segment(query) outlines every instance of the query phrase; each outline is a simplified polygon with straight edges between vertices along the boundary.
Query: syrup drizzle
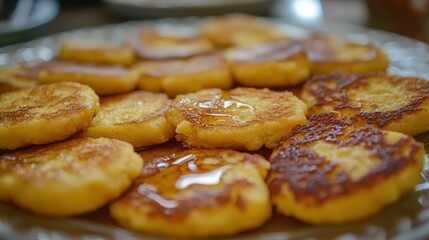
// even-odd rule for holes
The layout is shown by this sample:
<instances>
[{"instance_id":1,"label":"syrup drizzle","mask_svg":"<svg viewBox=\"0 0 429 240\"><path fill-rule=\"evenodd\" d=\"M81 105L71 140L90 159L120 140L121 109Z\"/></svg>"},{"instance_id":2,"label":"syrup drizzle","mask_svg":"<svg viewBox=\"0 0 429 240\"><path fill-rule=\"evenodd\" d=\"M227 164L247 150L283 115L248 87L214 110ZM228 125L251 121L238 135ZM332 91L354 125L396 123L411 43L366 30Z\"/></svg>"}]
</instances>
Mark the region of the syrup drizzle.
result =
<instances>
[{"instance_id":1,"label":"syrup drizzle","mask_svg":"<svg viewBox=\"0 0 429 240\"><path fill-rule=\"evenodd\" d=\"M137 190L141 195L145 196L150 199L156 202L160 205L165 208L175 208L179 206L179 204L178 202L174 200L170 200L163 197L159 194L157 193L157 189L155 186L148 184L142 183L144 184L139 185L138 189Z\"/></svg>"},{"instance_id":2,"label":"syrup drizzle","mask_svg":"<svg viewBox=\"0 0 429 240\"><path fill-rule=\"evenodd\" d=\"M197 185L212 186L220 184L224 172L232 166L230 165L223 165L219 166L217 160L216 162L206 163L205 161L199 162L206 158L200 158L194 154L190 154L178 156L175 154L157 159L162 160L154 165L160 170L156 175L152 175L145 177L143 182L138 185L137 190L138 194L162 207L164 214L169 215L170 212L178 208L180 204L180 200L175 199L168 194L178 194L193 185Z\"/></svg>"},{"instance_id":3,"label":"syrup drizzle","mask_svg":"<svg viewBox=\"0 0 429 240\"><path fill-rule=\"evenodd\" d=\"M209 172L197 174L189 174L181 176L176 182L176 188L182 189L186 188L191 185L197 184L206 185L215 185L220 183L221 178L225 171L231 167L231 166L226 165Z\"/></svg>"}]
</instances>

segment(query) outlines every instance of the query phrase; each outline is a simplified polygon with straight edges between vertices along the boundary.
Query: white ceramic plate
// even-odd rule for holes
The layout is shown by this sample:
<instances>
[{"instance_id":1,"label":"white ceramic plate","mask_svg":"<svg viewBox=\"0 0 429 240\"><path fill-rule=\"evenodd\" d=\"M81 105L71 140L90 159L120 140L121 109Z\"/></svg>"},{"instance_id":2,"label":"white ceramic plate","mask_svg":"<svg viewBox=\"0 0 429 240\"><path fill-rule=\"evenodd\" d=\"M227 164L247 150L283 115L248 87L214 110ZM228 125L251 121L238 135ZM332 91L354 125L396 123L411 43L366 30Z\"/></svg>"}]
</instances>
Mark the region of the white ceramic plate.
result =
<instances>
[{"instance_id":1,"label":"white ceramic plate","mask_svg":"<svg viewBox=\"0 0 429 240\"><path fill-rule=\"evenodd\" d=\"M307 238L330 239L334 238L341 239L419 239L429 237L429 156L427 153L425 167L421 175L421 183L417 185L414 191L380 213L363 221L335 226L311 226L292 219L275 214L270 221L261 228L243 233L231 238L236 239L299 239ZM116 226L108 216L106 209L102 209L97 212L74 218L53 219L36 216L6 204L0 204L0 239L84 239L88 240L103 239L134 239L161 238L132 231ZM381 47L389 56L391 63L388 71L394 73L418 76L429 79L429 48L427 44L394 34L368 29L357 26L326 22L311 26L303 26L293 25L282 20L272 19L284 33L300 38L314 31L336 35L360 42L371 42ZM11 46L0 48L0 65L13 64L34 61L47 61L56 55L58 41L65 39L75 38L96 39L103 39L113 42L121 42L128 33L143 25L162 24L194 27L204 19L186 18L184 19L166 19L154 21L142 21L97 27L62 33ZM420 141L425 143L426 151L429 152L429 131L416 137ZM428 119L421 119L429 123Z\"/></svg>"}]
</instances>

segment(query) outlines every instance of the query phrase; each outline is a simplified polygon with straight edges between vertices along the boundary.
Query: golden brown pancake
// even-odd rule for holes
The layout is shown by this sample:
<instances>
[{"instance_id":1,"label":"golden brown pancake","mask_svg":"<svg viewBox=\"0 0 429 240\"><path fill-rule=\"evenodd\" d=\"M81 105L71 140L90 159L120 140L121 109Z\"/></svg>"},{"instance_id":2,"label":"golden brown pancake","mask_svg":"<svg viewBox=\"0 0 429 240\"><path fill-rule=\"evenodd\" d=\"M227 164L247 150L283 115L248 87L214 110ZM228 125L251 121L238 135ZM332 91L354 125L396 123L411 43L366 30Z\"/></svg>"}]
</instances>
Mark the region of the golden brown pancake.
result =
<instances>
[{"instance_id":1,"label":"golden brown pancake","mask_svg":"<svg viewBox=\"0 0 429 240\"><path fill-rule=\"evenodd\" d=\"M220 47L229 47L239 45L251 45L265 42L288 39L286 38L288 37L283 34L270 22L261 18L256 17L249 15L237 14L224 15L226 16L217 17L203 24L201 28L202 35L211 41L216 45Z\"/></svg>"},{"instance_id":2,"label":"golden brown pancake","mask_svg":"<svg viewBox=\"0 0 429 240\"><path fill-rule=\"evenodd\" d=\"M59 48L58 59L71 60L81 62L100 64L122 65L127 66L131 65L134 61L134 52L132 48L128 46L122 45L114 45L96 41L78 40L74 39L61 42Z\"/></svg>"},{"instance_id":3,"label":"golden brown pancake","mask_svg":"<svg viewBox=\"0 0 429 240\"><path fill-rule=\"evenodd\" d=\"M305 116L307 109L306 105L291 93L286 91L276 92L266 89L236 88L229 91L223 91L219 89L210 89L178 96L174 99L172 107L167 112L166 117L176 128L176 139L183 142L187 147L218 148L225 148L255 150L259 149L264 145L269 148L274 148L281 137L291 132L292 128L299 124L303 124L307 121Z\"/></svg>"},{"instance_id":4,"label":"golden brown pancake","mask_svg":"<svg viewBox=\"0 0 429 240\"><path fill-rule=\"evenodd\" d=\"M385 53L380 49L372 45L367 45L356 43L341 39L328 36L320 35L315 34L305 40L308 58L312 64L312 75L323 74L327 74L338 71L357 72L365 72L382 71L386 70L389 64L389 61Z\"/></svg>"},{"instance_id":5,"label":"golden brown pancake","mask_svg":"<svg viewBox=\"0 0 429 240\"><path fill-rule=\"evenodd\" d=\"M80 214L95 210L122 194L131 184L133 179L139 175L142 164L140 156L134 152L130 144L116 140L101 138L96 139L88 138L83 138L7 153L0 156L0 199L14 204L22 208L41 215L52 216L68 216Z\"/></svg>"},{"instance_id":6,"label":"golden brown pancake","mask_svg":"<svg viewBox=\"0 0 429 240\"><path fill-rule=\"evenodd\" d=\"M248 46L244 46L232 48L226 52L225 57L229 65L235 80L241 85L251 87L284 87L296 85L306 80L310 74L310 63L307 58L305 50L300 42L290 41L276 41Z\"/></svg>"},{"instance_id":7,"label":"golden brown pancake","mask_svg":"<svg viewBox=\"0 0 429 240\"><path fill-rule=\"evenodd\" d=\"M69 82L60 82L62 83L49 84L2 94L0 96L0 149L14 149L35 144L43 144L52 142L62 140L79 131L87 127L92 118L99 107L98 97L90 87L81 84Z\"/></svg>"},{"instance_id":8,"label":"golden brown pancake","mask_svg":"<svg viewBox=\"0 0 429 240\"><path fill-rule=\"evenodd\" d=\"M273 153L270 159L271 166L267 180L273 202L279 212L285 215L294 217L305 222L318 224L339 223L359 220L379 212L382 208L395 202L408 191L412 190L419 180L424 158L424 148L422 144L415 141L412 137L396 132L381 130L370 125L358 125L347 117L343 117L337 112L313 115L307 124L294 129L293 133L285 137Z\"/></svg>"},{"instance_id":9,"label":"golden brown pancake","mask_svg":"<svg viewBox=\"0 0 429 240\"><path fill-rule=\"evenodd\" d=\"M102 98L100 101L100 109L95 117L93 118L88 127L81 135L91 137L105 137L117 139L131 143L135 147L148 146L165 142L173 138L175 134L173 125L168 122L165 117L165 113L170 106L171 102L165 94L137 91L131 93Z\"/></svg>"},{"instance_id":10,"label":"golden brown pancake","mask_svg":"<svg viewBox=\"0 0 429 240\"><path fill-rule=\"evenodd\" d=\"M261 226L271 215L271 207L267 188L264 181L269 164L265 159L258 155L253 155L230 150L224 150L184 149L172 144L160 147L151 148L140 153L145 162L142 174L135 182L131 190L118 200L111 204L110 209L111 216L122 226L154 234L176 237L202 237L228 235Z\"/></svg>"},{"instance_id":11,"label":"golden brown pancake","mask_svg":"<svg viewBox=\"0 0 429 240\"><path fill-rule=\"evenodd\" d=\"M429 118L429 81L413 77L405 77L383 73L378 73L356 74L336 73L325 76L317 76L309 80L304 86L301 96L304 101L309 107L309 114L325 112L338 111L348 116L357 121L365 122L386 130L396 131L411 135L415 135L429 130L429 126L425 120Z\"/></svg>"},{"instance_id":12,"label":"golden brown pancake","mask_svg":"<svg viewBox=\"0 0 429 240\"><path fill-rule=\"evenodd\" d=\"M205 54L215 50L214 46L207 40L203 38L197 33L186 28L161 26L154 26L150 27L144 27L130 36L127 40L128 45L132 47L138 56L143 59L152 60L161 60L181 58L185 58Z\"/></svg>"},{"instance_id":13,"label":"golden brown pancake","mask_svg":"<svg viewBox=\"0 0 429 240\"><path fill-rule=\"evenodd\" d=\"M38 78L41 83L51 83L65 81L78 82L90 86L98 95L106 95L124 93L129 92L135 89L137 84L137 74L125 68L118 66L97 65L55 60L50 62L34 66L36 70Z\"/></svg>"},{"instance_id":14,"label":"golden brown pancake","mask_svg":"<svg viewBox=\"0 0 429 240\"><path fill-rule=\"evenodd\" d=\"M143 62L135 66L134 68L140 75L138 87L142 90L167 93L171 97L175 97L176 95L194 92L204 89L211 88L215 88L228 89L232 87L233 82L227 66L225 62L220 54L213 54L211 55L199 56L181 60L175 60L151 62Z\"/></svg>"}]
</instances>

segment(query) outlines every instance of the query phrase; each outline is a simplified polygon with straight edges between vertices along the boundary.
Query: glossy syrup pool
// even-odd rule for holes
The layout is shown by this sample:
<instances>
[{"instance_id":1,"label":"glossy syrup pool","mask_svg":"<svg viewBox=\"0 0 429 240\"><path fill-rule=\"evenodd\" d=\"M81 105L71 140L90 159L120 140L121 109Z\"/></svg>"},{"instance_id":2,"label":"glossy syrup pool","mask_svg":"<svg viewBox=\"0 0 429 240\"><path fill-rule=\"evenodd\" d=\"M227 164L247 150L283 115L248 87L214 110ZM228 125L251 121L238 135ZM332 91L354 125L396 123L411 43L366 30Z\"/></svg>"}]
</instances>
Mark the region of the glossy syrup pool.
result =
<instances>
[{"instance_id":1,"label":"glossy syrup pool","mask_svg":"<svg viewBox=\"0 0 429 240\"><path fill-rule=\"evenodd\" d=\"M215 98L215 100L205 101L195 101L191 104L196 107L198 108L209 109L216 109L220 111L233 111L239 109L246 109L249 111L254 111L254 109L252 105L236 100L232 99L228 99L221 97L223 98Z\"/></svg>"},{"instance_id":2,"label":"glossy syrup pool","mask_svg":"<svg viewBox=\"0 0 429 240\"><path fill-rule=\"evenodd\" d=\"M149 215L158 215L169 216L173 219L181 219L187 214L195 208L203 208L216 206L221 206L227 202L230 196L229 186L236 183L232 182L224 183L223 178L227 172L235 163L230 163L224 160L220 153L215 151L194 150L184 151L153 158L144 155L156 150L149 150L149 152L142 152L142 157L146 160L146 164L143 168L143 176L136 180L137 184L129 193L125 195L124 200L138 201L150 207ZM209 197L209 201L204 201L203 196Z\"/></svg>"},{"instance_id":3,"label":"glossy syrup pool","mask_svg":"<svg viewBox=\"0 0 429 240\"><path fill-rule=\"evenodd\" d=\"M180 102L183 106L192 108L191 115L194 111L194 110L199 112L200 120L205 123L214 124L219 124L231 122L242 123L248 122L255 118L256 114L256 109L252 105L239 100L235 96L231 96L228 92L224 92L221 94L216 95L210 100L198 100L185 98Z\"/></svg>"}]
</instances>

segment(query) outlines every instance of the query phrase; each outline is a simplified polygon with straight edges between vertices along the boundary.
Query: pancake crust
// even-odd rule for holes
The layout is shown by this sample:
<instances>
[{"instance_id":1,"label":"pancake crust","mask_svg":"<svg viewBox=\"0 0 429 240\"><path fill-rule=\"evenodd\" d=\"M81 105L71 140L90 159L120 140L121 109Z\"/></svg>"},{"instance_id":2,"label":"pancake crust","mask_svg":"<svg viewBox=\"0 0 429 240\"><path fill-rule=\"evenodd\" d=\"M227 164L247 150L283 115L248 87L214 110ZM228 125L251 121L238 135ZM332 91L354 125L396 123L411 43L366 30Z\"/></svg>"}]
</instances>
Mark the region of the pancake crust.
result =
<instances>
[{"instance_id":1,"label":"pancake crust","mask_svg":"<svg viewBox=\"0 0 429 240\"><path fill-rule=\"evenodd\" d=\"M165 117L165 113L171 104L171 102L165 94L160 94L137 91L132 93L103 98L100 101L100 110L90 123L87 129L82 134L83 136L94 137L105 137L117 139L131 143L135 147L148 146L165 142L173 138L175 134L173 125L168 122Z\"/></svg>"},{"instance_id":2,"label":"pancake crust","mask_svg":"<svg viewBox=\"0 0 429 240\"><path fill-rule=\"evenodd\" d=\"M219 47L228 47L240 45L251 45L265 42L288 39L286 38L288 37L283 34L270 22L260 18L249 15L239 14L232 14L214 18L201 26L202 35Z\"/></svg>"},{"instance_id":3,"label":"pancake crust","mask_svg":"<svg viewBox=\"0 0 429 240\"><path fill-rule=\"evenodd\" d=\"M372 45L366 45L352 42L328 36L318 35L313 35L304 41L307 49L307 55L312 64L312 68L311 70L313 75L323 74L327 74L338 71L357 72L367 72L382 71L386 70L389 64L388 58L382 50Z\"/></svg>"},{"instance_id":4,"label":"pancake crust","mask_svg":"<svg viewBox=\"0 0 429 240\"><path fill-rule=\"evenodd\" d=\"M97 65L55 60L49 62L34 66L33 69L29 69L27 74L32 74L36 75L41 83L52 83L64 81L78 82L90 86L97 94L102 95L119 94L129 92L135 89L137 84L137 74L125 68L118 66Z\"/></svg>"},{"instance_id":5,"label":"pancake crust","mask_svg":"<svg viewBox=\"0 0 429 240\"><path fill-rule=\"evenodd\" d=\"M294 130L292 134L286 136L274 151L270 159L271 166L267 180L271 195L272 201L280 213L297 218L308 223L320 224L349 222L362 219L378 212L384 207L396 201L418 183L424 160L424 148L422 144L417 142L411 137L400 133L381 130L370 125L357 126L354 122L336 112L313 115L307 124Z\"/></svg>"},{"instance_id":6,"label":"pancake crust","mask_svg":"<svg viewBox=\"0 0 429 240\"><path fill-rule=\"evenodd\" d=\"M236 47L231 49L226 52L225 57L229 65L235 80L241 85L251 87L284 87L296 85L306 80L310 74L310 63L307 58L306 53L301 43L293 41L278 41L248 46Z\"/></svg>"},{"instance_id":7,"label":"pancake crust","mask_svg":"<svg viewBox=\"0 0 429 240\"><path fill-rule=\"evenodd\" d=\"M60 217L80 214L92 211L101 207L124 192L131 184L133 179L139 175L142 164L140 156L134 152L130 144L116 140L101 138L97 139L83 138L8 153L0 156L0 199L14 204L22 208L41 215Z\"/></svg>"},{"instance_id":8,"label":"pancake crust","mask_svg":"<svg viewBox=\"0 0 429 240\"><path fill-rule=\"evenodd\" d=\"M413 77L404 77L382 73L353 74L339 73L335 73L327 76L317 76L311 79L304 85L301 97L308 104L310 114L334 111L338 111L350 117L354 120L372 124L382 129L400 132L411 135L415 135L429 130L429 126L425 120L429 118L429 81Z\"/></svg>"},{"instance_id":9,"label":"pancake crust","mask_svg":"<svg viewBox=\"0 0 429 240\"><path fill-rule=\"evenodd\" d=\"M100 64L122 65L127 66L131 65L134 61L134 52L132 48L128 46L122 45L113 45L101 42L81 40L75 40L69 40L65 41L60 44L58 57L59 59L70 60L81 62Z\"/></svg>"},{"instance_id":10,"label":"pancake crust","mask_svg":"<svg viewBox=\"0 0 429 240\"><path fill-rule=\"evenodd\" d=\"M180 94L190 93L209 88L215 88L228 89L232 87L233 82L227 66L225 62L220 54L213 54L211 55L199 56L181 60L175 60L152 62L143 62L135 66L134 68L140 75L138 87L143 90L158 92L164 92L171 97L174 97Z\"/></svg>"},{"instance_id":11,"label":"pancake crust","mask_svg":"<svg viewBox=\"0 0 429 240\"><path fill-rule=\"evenodd\" d=\"M207 40L201 37L194 29L190 29L186 27L172 26L161 26L144 27L130 36L127 40L127 44L133 48L139 58L150 60L161 60L183 58L206 54L215 50L215 47Z\"/></svg>"},{"instance_id":12,"label":"pancake crust","mask_svg":"<svg viewBox=\"0 0 429 240\"><path fill-rule=\"evenodd\" d=\"M269 163L262 156L228 150L185 149L175 146L168 145L146 150L140 153L145 162L142 174L135 182L131 190L118 200L111 204L110 209L111 215L120 225L154 234L176 237L203 237L229 235L262 225L271 216L271 206L269 199L268 190L264 182Z\"/></svg>"},{"instance_id":13,"label":"pancake crust","mask_svg":"<svg viewBox=\"0 0 429 240\"><path fill-rule=\"evenodd\" d=\"M210 89L184 95L180 95L175 98L172 106L167 112L166 117L176 128L176 138L189 147L216 148L228 148L237 149L258 150L264 145L269 148L274 148L281 137L291 132L292 128L299 124L303 124L307 121L305 116L307 109L305 104L288 91L276 92L266 89L236 88L229 91L223 91L219 89Z\"/></svg>"},{"instance_id":14,"label":"pancake crust","mask_svg":"<svg viewBox=\"0 0 429 240\"><path fill-rule=\"evenodd\" d=\"M2 94L0 96L0 149L15 149L34 144L42 144L62 140L79 131L87 127L90 121L99 107L98 97L90 87L81 84L68 82L49 84Z\"/></svg>"}]
</instances>

